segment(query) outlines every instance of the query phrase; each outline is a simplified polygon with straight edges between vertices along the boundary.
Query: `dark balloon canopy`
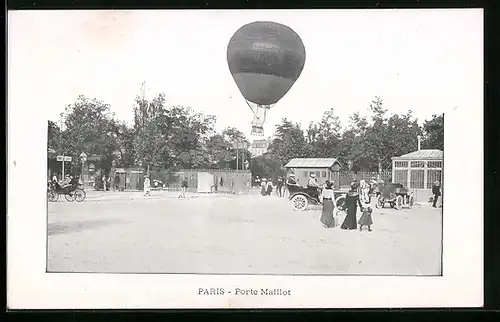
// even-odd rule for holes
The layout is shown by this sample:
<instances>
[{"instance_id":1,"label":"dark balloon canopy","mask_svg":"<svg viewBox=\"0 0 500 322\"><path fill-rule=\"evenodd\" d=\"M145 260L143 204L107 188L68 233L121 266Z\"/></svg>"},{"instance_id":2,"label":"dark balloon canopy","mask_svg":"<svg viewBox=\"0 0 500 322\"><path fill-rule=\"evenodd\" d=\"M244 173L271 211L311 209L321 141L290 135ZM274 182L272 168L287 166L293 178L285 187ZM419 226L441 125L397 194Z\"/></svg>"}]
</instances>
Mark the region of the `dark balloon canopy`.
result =
<instances>
[{"instance_id":1,"label":"dark balloon canopy","mask_svg":"<svg viewBox=\"0 0 500 322\"><path fill-rule=\"evenodd\" d=\"M274 104L280 100L290 89L300 75L304 66L306 54L304 44L298 35L290 28L284 25L273 22L253 22L242 27L234 34L229 43L227 53L227 59L230 71L236 83L245 99L256 104L266 106Z\"/></svg>"}]
</instances>

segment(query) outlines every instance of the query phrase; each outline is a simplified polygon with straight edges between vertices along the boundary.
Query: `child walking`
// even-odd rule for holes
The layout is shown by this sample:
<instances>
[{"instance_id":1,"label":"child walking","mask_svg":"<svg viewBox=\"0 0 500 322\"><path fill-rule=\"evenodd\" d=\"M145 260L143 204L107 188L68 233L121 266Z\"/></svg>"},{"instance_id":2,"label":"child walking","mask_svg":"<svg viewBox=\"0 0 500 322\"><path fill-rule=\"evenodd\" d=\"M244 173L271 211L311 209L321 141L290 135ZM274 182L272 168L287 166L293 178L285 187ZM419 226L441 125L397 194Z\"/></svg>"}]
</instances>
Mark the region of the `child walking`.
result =
<instances>
[{"instance_id":1,"label":"child walking","mask_svg":"<svg viewBox=\"0 0 500 322\"><path fill-rule=\"evenodd\" d=\"M372 215L372 211L373 211L370 204L367 201L364 206L362 212L362 214L358 222L358 223L360 226L360 231L362 231L363 226L368 226L368 231L372 232L371 227L372 223L373 225Z\"/></svg>"}]
</instances>

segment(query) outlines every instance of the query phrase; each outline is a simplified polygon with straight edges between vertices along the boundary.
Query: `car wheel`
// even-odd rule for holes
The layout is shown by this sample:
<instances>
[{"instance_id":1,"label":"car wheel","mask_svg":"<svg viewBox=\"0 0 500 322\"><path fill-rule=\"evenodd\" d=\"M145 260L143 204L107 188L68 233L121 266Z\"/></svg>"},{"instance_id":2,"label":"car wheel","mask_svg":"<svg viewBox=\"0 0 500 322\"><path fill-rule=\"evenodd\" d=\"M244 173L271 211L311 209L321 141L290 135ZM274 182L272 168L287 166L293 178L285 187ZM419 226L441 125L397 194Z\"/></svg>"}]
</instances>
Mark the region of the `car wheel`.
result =
<instances>
[{"instance_id":1,"label":"car wheel","mask_svg":"<svg viewBox=\"0 0 500 322\"><path fill-rule=\"evenodd\" d=\"M57 195L54 191L50 191L49 193L48 191L48 200L51 202L56 202L58 199L58 193Z\"/></svg>"},{"instance_id":2,"label":"car wheel","mask_svg":"<svg viewBox=\"0 0 500 322\"><path fill-rule=\"evenodd\" d=\"M302 211L306 209L308 204L308 201L306 197L302 195L295 195L291 200L293 209L297 211Z\"/></svg>"},{"instance_id":3,"label":"car wheel","mask_svg":"<svg viewBox=\"0 0 500 322\"><path fill-rule=\"evenodd\" d=\"M412 194L409 198L409 207L411 208L413 207L415 202L414 200L414 196Z\"/></svg>"},{"instance_id":4,"label":"car wheel","mask_svg":"<svg viewBox=\"0 0 500 322\"><path fill-rule=\"evenodd\" d=\"M381 209L379 208L383 208L384 204L384 200L382 198L378 198L376 201L376 205L375 203L376 208Z\"/></svg>"},{"instance_id":5,"label":"car wheel","mask_svg":"<svg viewBox=\"0 0 500 322\"><path fill-rule=\"evenodd\" d=\"M345 197L341 196L342 197L338 197L335 201L335 207L340 211L345 211Z\"/></svg>"},{"instance_id":6,"label":"car wheel","mask_svg":"<svg viewBox=\"0 0 500 322\"><path fill-rule=\"evenodd\" d=\"M396 198L395 206L397 210L401 210L403 205L403 199L401 195L398 195Z\"/></svg>"},{"instance_id":7,"label":"car wheel","mask_svg":"<svg viewBox=\"0 0 500 322\"><path fill-rule=\"evenodd\" d=\"M75 196L75 200L78 202L83 202L85 200L86 196L86 194L84 190L82 189L76 189L74 193Z\"/></svg>"},{"instance_id":8,"label":"car wheel","mask_svg":"<svg viewBox=\"0 0 500 322\"><path fill-rule=\"evenodd\" d=\"M65 194L65 197L66 201L71 202L75 201L76 200L76 196L74 192L69 192Z\"/></svg>"}]
</instances>

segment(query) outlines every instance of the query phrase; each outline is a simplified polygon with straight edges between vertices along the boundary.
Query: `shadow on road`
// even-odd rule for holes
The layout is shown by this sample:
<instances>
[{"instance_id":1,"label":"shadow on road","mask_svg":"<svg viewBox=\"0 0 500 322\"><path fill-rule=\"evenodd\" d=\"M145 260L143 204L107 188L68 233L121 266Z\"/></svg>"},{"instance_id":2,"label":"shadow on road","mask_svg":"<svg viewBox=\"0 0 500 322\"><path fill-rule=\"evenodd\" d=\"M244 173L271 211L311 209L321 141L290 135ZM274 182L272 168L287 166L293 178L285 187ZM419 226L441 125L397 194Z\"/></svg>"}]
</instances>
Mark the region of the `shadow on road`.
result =
<instances>
[{"instance_id":1,"label":"shadow on road","mask_svg":"<svg viewBox=\"0 0 500 322\"><path fill-rule=\"evenodd\" d=\"M48 235L50 236L55 235L59 235L71 233L80 232L84 230L92 229L103 226L109 226L107 225L126 223L121 220L109 220L105 221L101 220L92 220L94 221L88 220L90 221L70 222L64 222L48 223Z\"/></svg>"}]
</instances>

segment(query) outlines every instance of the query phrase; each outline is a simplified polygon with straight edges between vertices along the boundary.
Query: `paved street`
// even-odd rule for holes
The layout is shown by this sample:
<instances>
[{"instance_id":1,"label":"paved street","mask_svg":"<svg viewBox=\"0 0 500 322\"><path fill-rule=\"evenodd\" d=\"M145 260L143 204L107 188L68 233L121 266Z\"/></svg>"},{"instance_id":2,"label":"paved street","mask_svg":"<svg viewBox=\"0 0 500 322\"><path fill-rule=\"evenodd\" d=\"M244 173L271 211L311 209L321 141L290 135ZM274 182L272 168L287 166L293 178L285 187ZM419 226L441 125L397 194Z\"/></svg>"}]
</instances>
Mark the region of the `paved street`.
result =
<instances>
[{"instance_id":1,"label":"paved street","mask_svg":"<svg viewBox=\"0 0 500 322\"><path fill-rule=\"evenodd\" d=\"M59 202L48 204L48 270L52 272L169 273L307 274L440 275L441 257L441 209L435 209L426 204L418 205L411 209L396 210L388 208L380 210L374 208L372 232L344 231L338 228L324 229L319 221L321 211L318 206L311 206L308 211L295 212L286 198L260 196L256 191L249 195L191 195L190 199L178 199L175 192L155 192L148 198L142 196L140 192L88 192L88 199L82 203L70 203L61 198Z\"/></svg>"}]
</instances>

